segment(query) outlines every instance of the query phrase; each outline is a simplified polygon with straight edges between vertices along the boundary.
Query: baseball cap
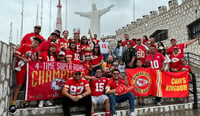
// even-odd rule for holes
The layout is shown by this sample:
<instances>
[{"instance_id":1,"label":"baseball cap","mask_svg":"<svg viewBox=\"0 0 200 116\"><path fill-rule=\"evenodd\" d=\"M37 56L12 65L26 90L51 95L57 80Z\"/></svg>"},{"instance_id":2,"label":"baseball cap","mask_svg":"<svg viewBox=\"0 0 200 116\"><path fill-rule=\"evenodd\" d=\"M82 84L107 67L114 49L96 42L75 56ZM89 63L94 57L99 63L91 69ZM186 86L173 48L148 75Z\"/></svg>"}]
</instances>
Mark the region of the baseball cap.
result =
<instances>
[{"instance_id":1,"label":"baseball cap","mask_svg":"<svg viewBox=\"0 0 200 116\"><path fill-rule=\"evenodd\" d=\"M136 41L141 41L141 38L137 38Z\"/></svg>"},{"instance_id":2,"label":"baseball cap","mask_svg":"<svg viewBox=\"0 0 200 116\"><path fill-rule=\"evenodd\" d=\"M151 44L150 47L155 47L156 49L156 45L155 44Z\"/></svg>"},{"instance_id":3,"label":"baseball cap","mask_svg":"<svg viewBox=\"0 0 200 116\"><path fill-rule=\"evenodd\" d=\"M65 52L64 51L60 51L59 54L59 56L65 56Z\"/></svg>"},{"instance_id":4,"label":"baseball cap","mask_svg":"<svg viewBox=\"0 0 200 116\"><path fill-rule=\"evenodd\" d=\"M180 49L177 47L173 47L173 49Z\"/></svg>"},{"instance_id":5,"label":"baseball cap","mask_svg":"<svg viewBox=\"0 0 200 116\"><path fill-rule=\"evenodd\" d=\"M77 72L76 70L74 74L77 75L81 75L81 72L77 70Z\"/></svg>"}]
</instances>

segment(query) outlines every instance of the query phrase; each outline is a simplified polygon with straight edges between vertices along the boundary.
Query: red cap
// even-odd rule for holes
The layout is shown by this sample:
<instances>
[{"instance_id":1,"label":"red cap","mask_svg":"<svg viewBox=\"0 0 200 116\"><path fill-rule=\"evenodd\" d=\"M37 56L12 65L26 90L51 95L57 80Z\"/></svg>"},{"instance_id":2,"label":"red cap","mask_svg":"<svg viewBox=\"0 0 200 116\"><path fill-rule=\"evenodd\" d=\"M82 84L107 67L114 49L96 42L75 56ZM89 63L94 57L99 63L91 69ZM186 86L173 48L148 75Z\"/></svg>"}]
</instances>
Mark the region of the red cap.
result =
<instances>
[{"instance_id":1,"label":"red cap","mask_svg":"<svg viewBox=\"0 0 200 116\"><path fill-rule=\"evenodd\" d=\"M70 43L77 43L76 40L72 39L71 38Z\"/></svg>"},{"instance_id":2,"label":"red cap","mask_svg":"<svg viewBox=\"0 0 200 116\"><path fill-rule=\"evenodd\" d=\"M136 41L141 41L141 38L137 38Z\"/></svg>"},{"instance_id":3,"label":"red cap","mask_svg":"<svg viewBox=\"0 0 200 116\"><path fill-rule=\"evenodd\" d=\"M156 45L155 44L151 44L150 47L152 46L156 48Z\"/></svg>"},{"instance_id":4,"label":"red cap","mask_svg":"<svg viewBox=\"0 0 200 116\"><path fill-rule=\"evenodd\" d=\"M65 56L65 52L64 51L60 51L59 54L59 56Z\"/></svg>"},{"instance_id":5,"label":"red cap","mask_svg":"<svg viewBox=\"0 0 200 116\"><path fill-rule=\"evenodd\" d=\"M173 37L170 41L174 40L175 41L177 40L174 38Z\"/></svg>"},{"instance_id":6,"label":"red cap","mask_svg":"<svg viewBox=\"0 0 200 116\"><path fill-rule=\"evenodd\" d=\"M175 46L175 47L172 48L174 49L179 49L179 48Z\"/></svg>"},{"instance_id":7,"label":"red cap","mask_svg":"<svg viewBox=\"0 0 200 116\"><path fill-rule=\"evenodd\" d=\"M83 55L87 56L91 56L91 53L87 52Z\"/></svg>"}]
</instances>

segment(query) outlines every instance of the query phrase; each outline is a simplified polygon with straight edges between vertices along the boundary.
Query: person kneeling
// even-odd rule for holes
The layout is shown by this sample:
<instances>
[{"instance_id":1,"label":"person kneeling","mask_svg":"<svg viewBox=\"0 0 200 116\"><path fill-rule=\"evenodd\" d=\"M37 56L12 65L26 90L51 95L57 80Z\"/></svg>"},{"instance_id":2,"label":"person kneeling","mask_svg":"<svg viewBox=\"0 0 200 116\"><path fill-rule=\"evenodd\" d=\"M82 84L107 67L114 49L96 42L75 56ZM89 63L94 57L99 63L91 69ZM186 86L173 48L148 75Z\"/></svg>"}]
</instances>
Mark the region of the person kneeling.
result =
<instances>
[{"instance_id":1,"label":"person kneeling","mask_svg":"<svg viewBox=\"0 0 200 116\"><path fill-rule=\"evenodd\" d=\"M86 108L85 115L86 116L91 116L91 111L92 103L90 93L91 95L91 91L87 80L81 77L81 72L77 71L74 73L74 77L67 80L62 91L63 99L62 106L64 114L64 116L71 116L70 109L70 107L77 106L84 106Z\"/></svg>"},{"instance_id":2,"label":"person kneeling","mask_svg":"<svg viewBox=\"0 0 200 116\"><path fill-rule=\"evenodd\" d=\"M120 71L118 69L114 69L112 72L112 76L114 76L107 82L106 89L106 95L107 93L110 101L110 106L111 112L113 116L116 116L116 103L125 102L123 101L129 100L130 110L131 114L130 112L130 116L136 116L135 112L134 111L134 105L135 107L134 98L134 94L131 92L129 92L125 94L118 96L120 95L117 95L116 89L120 84L124 84L128 86L128 82L119 78L120 76Z\"/></svg>"}]
</instances>

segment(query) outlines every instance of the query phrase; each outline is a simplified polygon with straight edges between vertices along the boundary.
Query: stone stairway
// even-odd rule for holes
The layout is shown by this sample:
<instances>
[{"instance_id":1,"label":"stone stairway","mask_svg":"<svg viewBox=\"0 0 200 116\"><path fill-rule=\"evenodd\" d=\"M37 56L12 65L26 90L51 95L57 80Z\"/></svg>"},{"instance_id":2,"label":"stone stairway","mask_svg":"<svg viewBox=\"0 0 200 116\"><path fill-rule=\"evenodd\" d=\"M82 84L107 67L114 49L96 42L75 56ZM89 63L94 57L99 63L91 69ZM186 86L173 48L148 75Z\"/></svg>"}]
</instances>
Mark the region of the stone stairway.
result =
<instances>
[{"instance_id":1,"label":"stone stairway","mask_svg":"<svg viewBox=\"0 0 200 116\"><path fill-rule=\"evenodd\" d=\"M155 112L165 112L179 110L192 109L193 105L193 94L190 93L189 96L190 102L188 103L184 103L182 98L162 98L162 106L156 106L154 103L155 96L151 96L145 97L145 103L146 105L144 107L138 106L137 102L137 98L135 99L136 107L136 113L139 115ZM38 101L31 101L30 103L31 107L26 109L22 108L21 107L23 103L24 95L24 90L21 91L17 101L17 106L18 108L15 114L13 114L9 113L10 116L63 116L63 112L61 106L62 105L59 105L48 107L39 108L37 107ZM118 104L117 108L117 112L118 116L127 116L129 113L129 107L128 102L126 102ZM196 74L198 98L198 101L200 101L200 69L195 67L192 67L193 72ZM75 107L71 108L71 111L74 116L83 116L83 110L85 109L81 108L80 108ZM96 106L95 111L95 116L104 116L104 113L103 106ZM190 84L190 89L192 89L192 87Z\"/></svg>"}]
</instances>

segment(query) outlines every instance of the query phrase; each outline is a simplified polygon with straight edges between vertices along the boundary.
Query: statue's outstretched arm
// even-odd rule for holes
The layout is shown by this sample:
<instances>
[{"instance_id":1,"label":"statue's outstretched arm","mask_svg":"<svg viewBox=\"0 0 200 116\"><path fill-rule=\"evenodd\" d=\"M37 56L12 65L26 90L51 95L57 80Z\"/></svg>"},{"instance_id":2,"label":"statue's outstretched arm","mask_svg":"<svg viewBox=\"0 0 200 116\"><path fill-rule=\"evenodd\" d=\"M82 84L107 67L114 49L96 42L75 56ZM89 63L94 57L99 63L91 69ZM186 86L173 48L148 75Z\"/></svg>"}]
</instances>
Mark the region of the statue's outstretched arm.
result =
<instances>
[{"instance_id":1,"label":"statue's outstretched arm","mask_svg":"<svg viewBox=\"0 0 200 116\"><path fill-rule=\"evenodd\" d=\"M87 13L80 12L76 12L74 13L84 17L89 18L90 18L90 13L89 12Z\"/></svg>"},{"instance_id":2,"label":"statue's outstretched arm","mask_svg":"<svg viewBox=\"0 0 200 116\"><path fill-rule=\"evenodd\" d=\"M110 6L101 10L99 10L99 12L100 16L104 14L109 11L113 6L114 8L114 5L110 5Z\"/></svg>"}]
</instances>

